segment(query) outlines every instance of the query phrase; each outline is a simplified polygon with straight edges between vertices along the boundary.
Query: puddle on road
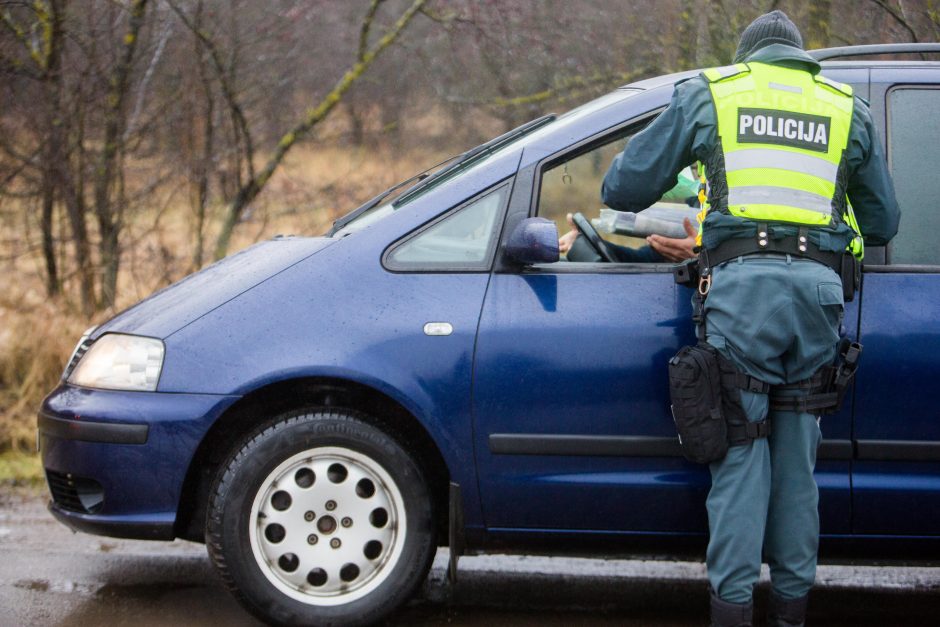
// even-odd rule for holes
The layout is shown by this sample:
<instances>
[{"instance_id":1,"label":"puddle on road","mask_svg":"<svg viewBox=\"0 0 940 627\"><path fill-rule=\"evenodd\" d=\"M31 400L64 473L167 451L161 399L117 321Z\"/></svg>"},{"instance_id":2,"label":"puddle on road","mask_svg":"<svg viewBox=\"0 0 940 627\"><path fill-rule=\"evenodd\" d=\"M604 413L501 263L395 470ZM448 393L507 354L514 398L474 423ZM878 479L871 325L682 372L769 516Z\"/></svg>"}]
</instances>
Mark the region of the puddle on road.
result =
<instances>
[{"instance_id":1,"label":"puddle on road","mask_svg":"<svg viewBox=\"0 0 940 627\"><path fill-rule=\"evenodd\" d=\"M102 586L95 595L71 606L67 615L58 623L60 627L85 627L89 625L172 625L208 627L230 627L259 625L225 590L213 583L159 581L125 584L108 583Z\"/></svg>"},{"instance_id":2,"label":"puddle on road","mask_svg":"<svg viewBox=\"0 0 940 627\"><path fill-rule=\"evenodd\" d=\"M78 583L71 581L52 581L41 579L31 579L27 580L18 580L12 584L16 588L43 593L51 592L54 593L91 595L97 592L99 587L98 585L86 583Z\"/></svg>"},{"instance_id":3,"label":"puddle on road","mask_svg":"<svg viewBox=\"0 0 940 627\"><path fill-rule=\"evenodd\" d=\"M98 588L96 595L100 597L131 599L135 601L157 601L170 594L184 594L192 590L201 589L208 591L208 586L195 583L163 582L149 582L137 584L118 584L110 583Z\"/></svg>"},{"instance_id":4,"label":"puddle on road","mask_svg":"<svg viewBox=\"0 0 940 627\"><path fill-rule=\"evenodd\" d=\"M196 589L203 589L208 591L209 587L198 583L183 583L170 581L162 582L151 582L136 584L126 584L108 583L104 584L80 583L69 581L51 581L43 579L29 579L14 582L13 586L20 589L43 593L60 593L71 594L76 593L88 596L113 599L117 598L138 601L157 601L170 594L184 594Z\"/></svg>"},{"instance_id":5,"label":"puddle on road","mask_svg":"<svg viewBox=\"0 0 940 627\"><path fill-rule=\"evenodd\" d=\"M50 585L48 581L40 580L22 580L14 583L14 587L29 590L43 592L48 592Z\"/></svg>"}]
</instances>

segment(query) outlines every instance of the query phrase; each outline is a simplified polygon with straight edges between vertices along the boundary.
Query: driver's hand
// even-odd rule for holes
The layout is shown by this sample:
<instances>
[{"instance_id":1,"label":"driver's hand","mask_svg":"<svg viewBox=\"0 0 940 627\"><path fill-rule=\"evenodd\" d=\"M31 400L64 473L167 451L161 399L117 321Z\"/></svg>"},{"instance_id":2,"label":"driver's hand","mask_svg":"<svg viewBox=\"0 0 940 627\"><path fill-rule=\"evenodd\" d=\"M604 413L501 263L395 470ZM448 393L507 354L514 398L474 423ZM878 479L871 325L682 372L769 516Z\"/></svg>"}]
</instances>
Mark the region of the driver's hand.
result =
<instances>
[{"instance_id":1,"label":"driver's hand","mask_svg":"<svg viewBox=\"0 0 940 627\"><path fill-rule=\"evenodd\" d=\"M697 230L688 218L684 218L683 226L687 234L687 238L670 238L659 235L651 235L646 238L650 246L658 253L667 259L674 262L680 262L695 257L694 247L697 234Z\"/></svg>"},{"instance_id":2,"label":"driver's hand","mask_svg":"<svg viewBox=\"0 0 940 627\"><path fill-rule=\"evenodd\" d=\"M574 225L572 213L567 213L567 221L571 229L559 238L559 253L566 254L574 243L577 238L579 233Z\"/></svg>"}]
</instances>

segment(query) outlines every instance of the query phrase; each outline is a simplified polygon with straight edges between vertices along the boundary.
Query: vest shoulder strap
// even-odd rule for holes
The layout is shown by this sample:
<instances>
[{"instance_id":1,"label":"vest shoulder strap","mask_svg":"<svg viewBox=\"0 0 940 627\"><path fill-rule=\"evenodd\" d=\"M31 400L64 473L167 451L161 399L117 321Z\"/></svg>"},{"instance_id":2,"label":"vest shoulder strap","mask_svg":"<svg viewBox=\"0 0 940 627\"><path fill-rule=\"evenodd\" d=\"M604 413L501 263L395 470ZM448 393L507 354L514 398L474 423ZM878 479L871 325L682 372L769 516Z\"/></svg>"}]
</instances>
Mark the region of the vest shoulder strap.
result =
<instances>
[{"instance_id":1,"label":"vest shoulder strap","mask_svg":"<svg viewBox=\"0 0 940 627\"><path fill-rule=\"evenodd\" d=\"M814 81L828 87L848 97L852 97L854 92L852 86L832 80L818 74L814 75Z\"/></svg>"},{"instance_id":2,"label":"vest shoulder strap","mask_svg":"<svg viewBox=\"0 0 940 627\"><path fill-rule=\"evenodd\" d=\"M750 72L750 68L744 63L725 66L706 69L700 74L710 83L717 82L740 76Z\"/></svg>"}]
</instances>

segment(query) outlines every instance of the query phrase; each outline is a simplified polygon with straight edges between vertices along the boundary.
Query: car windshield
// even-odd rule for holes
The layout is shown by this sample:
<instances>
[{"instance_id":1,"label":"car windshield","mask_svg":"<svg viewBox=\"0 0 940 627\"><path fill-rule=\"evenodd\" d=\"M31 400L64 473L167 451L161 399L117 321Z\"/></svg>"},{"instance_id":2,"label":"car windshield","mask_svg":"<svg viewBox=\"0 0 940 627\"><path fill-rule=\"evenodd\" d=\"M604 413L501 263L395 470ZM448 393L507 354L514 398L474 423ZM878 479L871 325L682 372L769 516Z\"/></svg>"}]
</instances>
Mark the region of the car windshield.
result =
<instances>
[{"instance_id":1,"label":"car windshield","mask_svg":"<svg viewBox=\"0 0 940 627\"><path fill-rule=\"evenodd\" d=\"M550 124L557 118L553 115L547 115L536 119L466 152L446 160L419 174L383 192L357 209L336 221L329 235L335 237L341 237L362 229L378 221L419 197L428 191L437 187L466 171L489 162L506 151L514 149L516 142L536 130Z\"/></svg>"},{"instance_id":2,"label":"car windshield","mask_svg":"<svg viewBox=\"0 0 940 627\"><path fill-rule=\"evenodd\" d=\"M570 123L637 94L642 93L642 89L625 87L584 104L558 116L551 114L535 119L471 150L451 158L387 190L336 221L327 236L332 237L343 237L379 221L425 193L451 180L458 175L490 162L511 150L517 149L521 143L537 141L547 133L553 133L559 122Z\"/></svg>"}]
</instances>

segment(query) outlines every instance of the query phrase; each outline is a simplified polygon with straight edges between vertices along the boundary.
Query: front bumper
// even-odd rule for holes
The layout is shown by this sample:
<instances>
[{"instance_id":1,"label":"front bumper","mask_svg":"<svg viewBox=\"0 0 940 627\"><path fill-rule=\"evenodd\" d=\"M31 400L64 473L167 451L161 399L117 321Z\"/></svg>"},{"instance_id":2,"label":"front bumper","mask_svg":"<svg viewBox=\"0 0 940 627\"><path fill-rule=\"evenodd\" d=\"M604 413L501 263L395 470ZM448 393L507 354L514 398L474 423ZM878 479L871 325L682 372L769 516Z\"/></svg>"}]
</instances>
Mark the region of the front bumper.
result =
<instances>
[{"instance_id":1,"label":"front bumper","mask_svg":"<svg viewBox=\"0 0 940 627\"><path fill-rule=\"evenodd\" d=\"M225 395L152 393L97 390L61 385L44 400L38 418L39 441L42 460L53 498L49 509L57 519L75 530L117 537L148 539L172 539L184 481L197 448L215 419L240 397Z\"/></svg>"}]
</instances>

